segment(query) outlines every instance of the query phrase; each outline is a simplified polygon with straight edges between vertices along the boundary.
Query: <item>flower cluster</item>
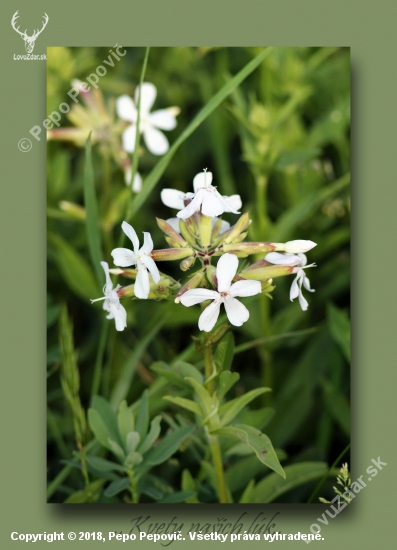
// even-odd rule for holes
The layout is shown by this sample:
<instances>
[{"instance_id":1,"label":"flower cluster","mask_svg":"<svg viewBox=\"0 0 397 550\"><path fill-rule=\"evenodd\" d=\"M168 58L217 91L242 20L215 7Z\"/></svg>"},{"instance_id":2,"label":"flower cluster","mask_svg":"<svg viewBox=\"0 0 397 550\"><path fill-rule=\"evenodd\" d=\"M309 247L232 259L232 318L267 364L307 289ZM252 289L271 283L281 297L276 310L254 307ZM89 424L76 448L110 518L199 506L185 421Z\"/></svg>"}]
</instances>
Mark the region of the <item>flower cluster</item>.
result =
<instances>
[{"instance_id":1,"label":"flower cluster","mask_svg":"<svg viewBox=\"0 0 397 550\"><path fill-rule=\"evenodd\" d=\"M157 95L157 89L152 83L144 82L141 87L136 88L134 100L129 96L125 94L119 97L116 102L116 111L119 118L115 120L114 106L105 104L104 98L99 88L90 88L75 78L72 82L74 89L78 91L85 105L74 104L68 114L69 119L75 127L65 128L57 128L48 130L47 137L51 140L58 140L69 141L80 147L84 146L89 134L93 143L99 142L102 152L107 156L111 156L124 172L125 184L132 185L133 192L139 192L142 187L142 176L137 172L132 183L132 165L128 153L134 153L138 118L138 106L140 96L139 132L143 137L148 150L155 155L164 155L170 147L168 141L162 130L168 131L174 129L177 124L176 117L180 111L177 106L150 112Z\"/></svg>"},{"instance_id":2,"label":"flower cluster","mask_svg":"<svg viewBox=\"0 0 397 550\"><path fill-rule=\"evenodd\" d=\"M210 332L217 322L222 304L231 325L240 326L249 319L249 311L238 299L263 293L267 295L275 288L272 284L273 278L292 274L296 275L291 287L290 300L298 299L302 310L306 310L309 305L302 292L302 286L309 292L314 292L304 270L316 264L307 265L306 253L317 244L307 240L296 240L285 243L261 242L244 242L250 221L248 213L243 214L232 227L219 217L226 213L239 214L242 204L240 195L222 196L212 184L212 173L206 170L194 177L193 184L194 192L185 193L172 189L163 189L161 195L164 204L178 210L177 217L166 220L156 219L170 248L154 250L151 234L145 231L142 247L133 227L124 220L122 230L132 243L133 250L126 248L116 248L111 253L114 263L119 269L111 269L110 273L134 279L134 284L113 289L107 263L101 263L106 275L106 283L104 290L104 309L109 312L108 318L115 318L117 331L126 327L126 311L120 303L120 298L127 297L142 299L173 299L187 308L202 303L203 310L198 321L200 331ZM175 280L159 271L156 262L178 260L182 271L189 271L198 260L200 265L183 286ZM148 115L155 96L152 89L151 101L144 103L145 122L142 127L147 145L155 134L149 126L159 120L166 120L168 115ZM264 254L263 259L239 270L239 258ZM124 114L127 107L132 112L133 103L124 99ZM130 130L128 130L124 140L129 141ZM133 125L135 120L131 114L130 121Z\"/></svg>"}]
</instances>

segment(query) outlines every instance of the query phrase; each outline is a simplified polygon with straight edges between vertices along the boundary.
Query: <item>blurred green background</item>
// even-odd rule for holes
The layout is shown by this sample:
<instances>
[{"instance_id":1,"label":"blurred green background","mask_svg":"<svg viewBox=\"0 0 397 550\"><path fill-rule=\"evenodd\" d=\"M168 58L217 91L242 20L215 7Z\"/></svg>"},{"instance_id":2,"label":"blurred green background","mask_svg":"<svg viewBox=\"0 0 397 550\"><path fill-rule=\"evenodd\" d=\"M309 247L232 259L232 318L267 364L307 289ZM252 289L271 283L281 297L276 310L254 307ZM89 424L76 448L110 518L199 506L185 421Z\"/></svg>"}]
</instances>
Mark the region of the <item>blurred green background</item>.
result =
<instances>
[{"instance_id":1,"label":"blurred green background","mask_svg":"<svg viewBox=\"0 0 397 550\"><path fill-rule=\"evenodd\" d=\"M205 167L214 173L214 183L222 194L239 193L253 221L246 240L282 242L295 239L310 239L318 244L307 257L318 266L307 273L315 293L306 293L310 309L302 313L297 301L288 301L292 277L275 279L273 301L263 297L249 302L250 320L234 332L236 351L231 369L241 374L233 395L239 395L265 384L274 390L252 404L253 409L266 405L276 411L266 430L276 449L283 449L283 467L307 461L332 464L350 441L349 397L350 393L350 249L349 169L350 165L350 53L348 48L277 48L240 84L180 146L156 186L131 221L137 232L150 231L156 248L167 247L154 217L166 219L176 214L160 202L160 190L165 187L191 191L193 177ZM111 400L117 391L130 404L139 400L145 387L151 389L150 412L174 419L179 413L156 392L158 377L150 368L155 361L171 362L181 357L198 366L203 362L190 337L197 334L198 310L167 302L123 301L128 313L128 329L117 334L112 321L105 321L103 311L88 300L101 296L102 281L98 282L89 254L84 209L84 178L85 150L69 141L49 141L47 155L48 257L48 477L50 484L71 458L75 447L71 414L60 384L59 314L65 302L74 326L74 344L77 351L82 405L89 408L97 364L101 363L99 394ZM174 106L181 108L176 129L165 134L172 145L202 107L238 72L260 52L259 48L151 48L144 81L155 83L158 93L153 110ZM120 165L100 142L93 143L93 166L106 261L111 265L110 252L117 244L129 194ZM84 81L109 54L107 48L49 48L47 66L47 113L57 111L61 102L72 103L67 95L73 78ZM126 93L133 96L140 77L145 48L131 48L98 82L111 117L116 97ZM264 466L231 457L226 462L226 475L238 478L235 490L237 497L251 478L260 480L269 473ZM160 473L178 486L182 469L187 468L200 477L198 467L186 449L168 462ZM81 487L81 473L72 469L51 494L50 502L62 502ZM308 482L275 498L277 502L306 502L315 484ZM144 180L160 159L147 151L142 141L138 169ZM187 279L176 263L161 264L161 270L182 281ZM332 497L332 479L323 486L321 496ZM211 502L211 494L202 483L201 502ZM74 127L67 115L62 116L61 127ZM97 348L108 330L103 351ZM231 214L223 216L232 223L238 219ZM270 339L258 346L257 339Z\"/></svg>"}]
</instances>

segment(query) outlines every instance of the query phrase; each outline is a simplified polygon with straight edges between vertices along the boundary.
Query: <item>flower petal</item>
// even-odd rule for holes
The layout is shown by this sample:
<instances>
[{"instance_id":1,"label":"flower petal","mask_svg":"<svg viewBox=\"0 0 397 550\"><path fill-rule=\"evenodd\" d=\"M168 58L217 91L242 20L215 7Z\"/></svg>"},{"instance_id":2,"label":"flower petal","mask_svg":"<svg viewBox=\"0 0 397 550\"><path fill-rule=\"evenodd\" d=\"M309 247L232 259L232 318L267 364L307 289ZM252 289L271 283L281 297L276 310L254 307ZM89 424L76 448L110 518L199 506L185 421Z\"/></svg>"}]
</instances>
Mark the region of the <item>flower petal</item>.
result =
<instances>
[{"instance_id":1,"label":"flower petal","mask_svg":"<svg viewBox=\"0 0 397 550\"><path fill-rule=\"evenodd\" d=\"M216 189L214 192L215 195L221 203L223 207L223 212L233 212L231 213L239 214L238 208L236 208L235 203L232 199L231 201L230 198L226 196L222 196Z\"/></svg>"},{"instance_id":2,"label":"flower petal","mask_svg":"<svg viewBox=\"0 0 397 550\"><path fill-rule=\"evenodd\" d=\"M137 119L137 110L133 101L131 97L125 94L119 97L116 102L116 110L119 117L124 120L135 123Z\"/></svg>"},{"instance_id":3,"label":"flower petal","mask_svg":"<svg viewBox=\"0 0 397 550\"><path fill-rule=\"evenodd\" d=\"M303 279L303 286L310 292L315 292L315 289L311 289L310 285L310 281L307 277L306 274Z\"/></svg>"},{"instance_id":4,"label":"flower petal","mask_svg":"<svg viewBox=\"0 0 397 550\"><path fill-rule=\"evenodd\" d=\"M298 297L300 305L302 310L305 311L308 309L308 303L304 296L303 296L302 292L300 292Z\"/></svg>"},{"instance_id":5,"label":"flower petal","mask_svg":"<svg viewBox=\"0 0 397 550\"><path fill-rule=\"evenodd\" d=\"M166 220L166 221L172 228L176 232L180 235L180 231L179 218L175 217L176 218L171 218Z\"/></svg>"},{"instance_id":6,"label":"flower petal","mask_svg":"<svg viewBox=\"0 0 397 550\"><path fill-rule=\"evenodd\" d=\"M300 270L297 274L295 278L292 283L290 291L290 300L292 301L297 297L299 296L300 292L301 281L302 273L304 273ZM299 285L300 282L300 287Z\"/></svg>"},{"instance_id":7,"label":"flower petal","mask_svg":"<svg viewBox=\"0 0 397 550\"><path fill-rule=\"evenodd\" d=\"M184 200L185 194L181 191L174 189L165 188L161 192L161 199L164 204L169 207L180 210L184 208Z\"/></svg>"},{"instance_id":8,"label":"flower petal","mask_svg":"<svg viewBox=\"0 0 397 550\"><path fill-rule=\"evenodd\" d=\"M197 304L207 300L215 300L220 298L219 293L213 290L206 289L202 288L197 288L195 289L191 289L187 291L180 296L180 301L184 306L189 307Z\"/></svg>"},{"instance_id":9,"label":"flower petal","mask_svg":"<svg viewBox=\"0 0 397 550\"><path fill-rule=\"evenodd\" d=\"M261 293L261 282L254 280L241 280L230 286L229 294L233 297L246 297L255 295Z\"/></svg>"},{"instance_id":10,"label":"flower petal","mask_svg":"<svg viewBox=\"0 0 397 550\"><path fill-rule=\"evenodd\" d=\"M206 172L201 172L194 177L193 182L194 191L197 192L198 189L211 185L213 177L212 172L204 171Z\"/></svg>"},{"instance_id":11,"label":"flower petal","mask_svg":"<svg viewBox=\"0 0 397 550\"><path fill-rule=\"evenodd\" d=\"M285 265L289 266L302 265L302 261L299 255L289 254L283 254L276 252L270 252L263 258L268 262L277 265Z\"/></svg>"},{"instance_id":12,"label":"flower petal","mask_svg":"<svg viewBox=\"0 0 397 550\"><path fill-rule=\"evenodd\" d=\"M141 191L142 187L142 178L139 173L136 173L134 177L133 186L132 184L132 189L135 193L139 193Z\"/></svg>"},{"instance_id":13,"label":"flower petal","mask_svg":"<svg viewBox=\"0 0 397 550\"><path fill-rule=\"evenodd\" d=\"M145 254L149 254L152 252L153 248L153 241L150 233L148 232L143 232L144 238L144 242L142 246L139 251L140 253Z\"/></svg>"},{"instance_id":14,"label":"flower petal","mask_svg":"<svg viewBox=\"0 0 397 550\"><path fill-rule=\"evenodd\" d=\"M196 212L199 210L203 200L203 196L204 190L199 190L191 201L184 209L177 213L177 217L179 218L186 219L190 217Z\"/></svg>"},{"instance_id":15,"label":"flower petal","mask_svg":"<svg viewBox=\"0 0 397 550\"><path fill-rule=\"evenodd\" d=\"M204 215L210 217L215 217L222 214L224 211L224 206L215 193L208 190L202 189L201 191L203 198L201 210Z\"/></svg>"},{"instance_id":16,"label":"flower petal","mask_svg":"<svg viewBox=\"0 0 397 550\"><path fill-rule=\"evenodd\" d=\"M136 125L132 124L132 125L126 128L122 135L122 147L126 152L130 152L130 153L134 152L135 147Z\"/></svg>"},{"instance_id":17,"label":"flower petal","mask_svg":"<svg viewBox=\"0 0 397 550\"><path fill-rule=\"evenodd\" d=\"M229 197L225 197L224 195L224 198L227 198L230 204L231 203L233 205L236 210L240 210L242 207L242 203L240 195L236 194Z\"/></svg>"},{"instance_id":18,"label":"flower petal","mask_svg":"<svg viewBox=\"0 0 397 550\"><path fill-rule=\"evenodd\" d=\"M146 145L150 152L155 155L162 155L166 153L169 148L169 144L167 139L162 132L151 126L147 126L144 130L143 133Z\"/></svg>"},{"instance_id":19,"label":"flower petal","mask_svg":"<svg viewBox=\"0 0 397 550\"><path fill-rule=\"evenodd\" d=\"M146 256L142 256L140 262L146 266L146 267L150 272L153 279L155 283L158 283L160 279L160 274L158 269L153 259L149 256L144 255Z\"/></svg>"},{"instance_id":20,"label":"flower petal","mask_svg":"<svg viewBox=\"0 0 397 550\"><path fill-rule=\"evenodd\" d=\"M157 90L155 86L151 83L144 82L142 85L142 94L140 107L141 115L147 115L153 105L157 95ZM135 102L137 106L138 104L140 91L140 87L138 86L135 93Z\"/></svg>"},{"instance_id":21,"label":"flower petal","mask_svg":"<svg viewBox=\"0 0 397 550\"><path fill-rule=\"evenodd\" d=\"M150 291L150 287L149 276L148 272L145 266L140 262L139 265L135 284L134 288L135 296L141 299L147 299Z\"/></svg>"},{"instance_id":22,"label":"flower petal","mask_svg":"<svg viewBox=\"0 0 397 550\"><path fill-rule=\"evenodd\" d=\"M134 252L128 249L124 248L117 248L112 250L111 254L113 258L113 261L116 266L123 267L127 267L136 264L137 258Z\"/></svg>"},{"instance_id":23,"label":"flower petal","mask_svg":"<svg viewBox=\"0 0 397 550\"><path fill-rule=\"evenodd\" d=\"M240 326L249 319L249 312L247 308L240 302L233 297L228 295L225 300L225 307L227 316L231 324L235 326Z\"/></svg>"},{"instance_id":24,"label":"flower petal","mask_svg":"<svg viewBox=\"0 0 397 550\"><path fill-rule=\"evenodd\" d=\"M160 129L165 130L173 130L177 126L177 122L175 117L173 114L171 109L165 109L159 110L154 112L149 115L149 120L152 125Z\"/></svg>"},{"instance_id":25,"label":"flower petal","mask_svg":"<svg viewBox=\"0 0 397 550\"><path fill-rule=\"evenodd\" d=\"M293 241L288 241L285 245L284 249L286 252L293 253L304 253L318 245L312 241L308 240L295 240Z\"/></svg>"},{"instance_id":26,"label":"flower petal","mask_svg":"<svg viewBox=\"0 0 397 550\"><path fill-rule=\"evenodd\" d=\"M105 273L106 282L105 295L109 294L112 291L113 287L112 280L111 282L109 271L109 267L107 262L101 261L100 263Z\"/></svg>"},{"instance_id":27,"label":"flower petal","mask_svg":"<svg viewBox=\"0 0 397 550\"><path fill-rule=\"evenodd\" d=\"M214 300L202 313L199 318L198 326L200 331L210 332L215 325L217 321L219 315L221 300Z\"/></svg>"},{"instance_id":28,"label":"flower petal","mask_svg":"<svg viewBox=\"0 0 397 550\"><path fill-rule=\"evenodd\" d=\"M125 327L126 329L127 323L127 313L125 309L120 303L118 308L114 304L110 304L110 313L115 320L116 330L119 331L123 331ZM111 318L108 315L107 318Z\"/></svg>"},{"instance_id":29,"label":"flower petal","mask_svg":"<svg viewBox=\"0 0 397 550\"><path fill-rule=\"evenodd\" d=\"M125 221L123 221L122 226L121 226L123 231L126 235L132 242L135 254L136 253L137 253L139 249L139 240L135 231L132 226Z\"/></svg>"},{"instance_id":30,"label":"flower petal","mask_svg":"<svg viewBox=\"0 0 397 550\"><path fill-rule=\"evenodd\" d=\"M218 284L218 292L228 292L230 288L232 279L233 279L237 271L238 265L238 258L233 254L227 253L221 256L217 264L216 273Z\"/></svg>"}]
</instances>

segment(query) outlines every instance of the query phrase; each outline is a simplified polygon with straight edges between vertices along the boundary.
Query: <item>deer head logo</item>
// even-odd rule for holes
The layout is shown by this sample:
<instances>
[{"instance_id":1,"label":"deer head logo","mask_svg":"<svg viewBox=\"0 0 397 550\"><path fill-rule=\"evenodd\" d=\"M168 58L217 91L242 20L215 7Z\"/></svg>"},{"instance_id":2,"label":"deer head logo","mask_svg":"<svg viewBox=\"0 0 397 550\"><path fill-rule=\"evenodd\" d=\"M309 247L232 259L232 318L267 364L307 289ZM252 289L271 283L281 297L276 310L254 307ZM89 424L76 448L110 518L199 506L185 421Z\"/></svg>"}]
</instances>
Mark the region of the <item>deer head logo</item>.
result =
<instances>
[{"instance_id":1,"label":"deer head logo","mask_svg":"<svg viewBox=\"0 0 397 550\"><path fill-rule=\"evenodd\" d=\"M35 30L31 36L28 35L26 29L23 33L19 30L19 26L16 28L16 23L19 16L17 10L12 19L11 24L13 28L17 33L21 35L25 43L25 46L27 53L32 53L34 48L36 39L46 26L49 20L48 14L44 13L44 19L42 27L40 30Z\"/></svg>"}]
</instances>

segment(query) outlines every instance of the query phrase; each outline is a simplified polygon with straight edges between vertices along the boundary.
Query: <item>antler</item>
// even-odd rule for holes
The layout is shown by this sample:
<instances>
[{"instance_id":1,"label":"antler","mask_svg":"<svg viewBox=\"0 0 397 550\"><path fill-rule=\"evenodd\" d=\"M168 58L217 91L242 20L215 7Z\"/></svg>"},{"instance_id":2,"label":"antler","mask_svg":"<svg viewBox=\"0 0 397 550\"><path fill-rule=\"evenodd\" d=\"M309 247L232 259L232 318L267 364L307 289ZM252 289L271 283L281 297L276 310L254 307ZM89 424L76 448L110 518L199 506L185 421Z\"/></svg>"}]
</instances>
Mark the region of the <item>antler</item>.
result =
<instances>
[{"instance_id":1,"label":"antler","mask_svg":"<svg viewBox=\"0 0 397 550\"><path fill-rule=\"evenodd\" d=\"M18 11L16 11L16 12L13 16L11 22L11 24L15 31L21 35L22 37L26 36L26 29L24 33L19 30L19 25L18 27L14 26L16 25L16 22L19 16L18 13Z\"/></svg>"},{"instance_id":2,"label":"antler","mask_svg":"<svg viewBox=\"0 0 397 550\"><path fill-rule=\"evenodd\" d=\"M37 38L38 35L43 31L47 24L49 20L49 18L47 14L45 12L44 16L44 20L43 25L41 29L41 30L34 31L34 32L31 38Z\"/></svg>"}]
</instances>

